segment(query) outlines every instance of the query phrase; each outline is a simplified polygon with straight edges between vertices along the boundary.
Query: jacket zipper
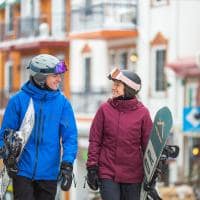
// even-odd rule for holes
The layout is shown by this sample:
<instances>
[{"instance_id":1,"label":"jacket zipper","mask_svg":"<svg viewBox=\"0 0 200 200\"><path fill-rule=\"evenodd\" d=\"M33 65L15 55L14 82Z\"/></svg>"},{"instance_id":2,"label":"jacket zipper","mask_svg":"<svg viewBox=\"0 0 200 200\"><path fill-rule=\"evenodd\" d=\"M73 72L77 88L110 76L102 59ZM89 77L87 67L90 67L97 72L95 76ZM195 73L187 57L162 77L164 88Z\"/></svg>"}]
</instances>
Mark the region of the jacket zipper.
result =
<instances>
[{"instance_id":1,"label":"jacket zipper","mask_svg":"<svg viewBox=\"0 0 200 200\"><path fill-rule=\"evenodd\" d=\"M117 135L116 148L116 152L115 159L117 156L117 150L119 137L119 125L121 114L121 112L119 112L118 124L117 129ZM117 161L117 159L114 160Z\"/></svg>"},{"instance_id":2,"label":"jacket zipper","mask_svg":"<svg viewBox=\"0 0 200 200\"><path fill-rule=\"evenodd\" d=\"M40 127L42 123L41 124L42 120L42 111L43 101L41 101L39 110L38 123L38 127L37 131L38 131L36 143L36 156L34 166L32 179L33 181L36 174L36 171L38 162L38 158L39 146L41 131L41 128Z\"/></svg>"}]
</instances>

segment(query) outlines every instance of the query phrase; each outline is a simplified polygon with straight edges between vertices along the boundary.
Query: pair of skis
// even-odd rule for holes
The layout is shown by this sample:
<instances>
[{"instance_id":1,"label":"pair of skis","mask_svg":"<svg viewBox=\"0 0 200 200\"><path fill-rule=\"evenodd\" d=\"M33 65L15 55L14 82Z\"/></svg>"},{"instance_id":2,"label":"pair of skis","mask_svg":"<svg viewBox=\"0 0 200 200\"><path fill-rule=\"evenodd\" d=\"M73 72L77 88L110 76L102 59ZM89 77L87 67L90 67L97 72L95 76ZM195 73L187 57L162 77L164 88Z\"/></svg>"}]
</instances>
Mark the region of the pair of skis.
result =
<instances>
[{"instance_id":1,"label":"pair of skis","mask_svg":"<svg viewBox=\"0 0 200 200\"><path fill-rule=\"evenodd\" d=\"M15 144L12 144L12 142L16 142L17 141L20 146L20 150L21 151L17 152L17 158L12 158L15 159L16 159L17 163L27 142L29 138L33 128L35 119L35 114L34 110L33 101L34 100L30 99L28 107L22 122L19 130L17 131L9 130L8 128L8 135L4 135L4 143L3 152L4 156L5 156L9 155L10 151L9 153L10 148L14 147ZM9 176L8 173L9 169L7 169L7 168L4 161L4 165L3 165L1 170L0 171L0 200L2 200L4 197L7 189L11 181Z\"/></svg>"}]
</instances>

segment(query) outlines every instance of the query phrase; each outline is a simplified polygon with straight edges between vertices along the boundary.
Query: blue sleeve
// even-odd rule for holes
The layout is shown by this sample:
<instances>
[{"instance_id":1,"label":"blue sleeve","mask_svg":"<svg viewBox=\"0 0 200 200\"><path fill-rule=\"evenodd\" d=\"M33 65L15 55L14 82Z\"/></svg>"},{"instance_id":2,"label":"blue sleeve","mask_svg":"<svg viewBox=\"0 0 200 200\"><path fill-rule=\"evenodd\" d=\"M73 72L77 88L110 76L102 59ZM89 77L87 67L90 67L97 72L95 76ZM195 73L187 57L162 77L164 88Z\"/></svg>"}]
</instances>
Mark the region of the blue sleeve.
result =
<instances>
[{"instance_id":1,"label":"blue sleeve","mask_svg":"<svg viewBox=\"0 0 200 200\"><path fill-rule=\"evenodd\" d=\"M16 95L9 100L9 101L5 110L0 131L0 147L2 147L4 143L3 140L4 131L7 127L8 128L15 130L18 130L19 126L19 107L18 105Z\"/></svg>"},{"instance_id":2,"label":"blue sleeve","mask_svg":"<svg viewBox=\"0 0 200 200\"><path fill-rule=\"evenodd\" d=\"M60 128L62 140L63 153L62 160L73 164L74 161L76 157L78 147L77 144L78 136L76 123L73 111L71 105L68 101L66 101L61 118Z\"/></svg>"}]
</instances>

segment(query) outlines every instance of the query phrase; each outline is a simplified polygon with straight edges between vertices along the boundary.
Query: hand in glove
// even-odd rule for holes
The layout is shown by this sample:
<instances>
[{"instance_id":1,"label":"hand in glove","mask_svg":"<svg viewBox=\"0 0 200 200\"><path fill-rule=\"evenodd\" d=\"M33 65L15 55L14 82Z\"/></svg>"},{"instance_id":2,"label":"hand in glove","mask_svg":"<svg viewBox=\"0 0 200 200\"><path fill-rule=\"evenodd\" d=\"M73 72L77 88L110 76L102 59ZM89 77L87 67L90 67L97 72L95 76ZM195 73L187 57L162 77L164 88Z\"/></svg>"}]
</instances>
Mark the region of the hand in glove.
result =
<instances>
[{"instance_id":1,"label":"hand in glove","mask_svg":"<svg viewBox=\"0 0 200 200\"><path fill-rule=\"evenodd\" d=\"M0 148L0 159L3 159L5 156L5 151L6 151L4 146Z\"/></svg>"},{"instance_id":2,"label":"hand in glove","mask_svg":"<svg viewBox=\"0 0 200 200\"><path fill-rule=\"evenodd\" d=\"M18 173L18 169L16 159L13 155L10 155L8 158L3 160L4 163L6 167L8 175L10 178L14 178L17 174Z\"/></svg>"},{"instance_id":3,"label":"hand in glove","mask_svg":"<svg viewBox=\"0 0 200 200\"><path fill-rule=\"evenodd\" d=\"M68 163L63 161L61 165L60 172L58 180L61 181L61 189L64 191L68 191L70 189L72 182L73 171L73 167L71 163Z\"/></svg>"},{"instance_id":4,"label":"hand in glove","mask_svg":"<svg viewBox=\"0 0 200 200\"><path fill-rule=\"evenodd\" d=\"M97 190L99 186L98 170L98 167L96 166L90 166L92 167L88 167L87 170L88 171L87 176L87 182L89 186L92 190Z\"/></svg>"}]
</instances>

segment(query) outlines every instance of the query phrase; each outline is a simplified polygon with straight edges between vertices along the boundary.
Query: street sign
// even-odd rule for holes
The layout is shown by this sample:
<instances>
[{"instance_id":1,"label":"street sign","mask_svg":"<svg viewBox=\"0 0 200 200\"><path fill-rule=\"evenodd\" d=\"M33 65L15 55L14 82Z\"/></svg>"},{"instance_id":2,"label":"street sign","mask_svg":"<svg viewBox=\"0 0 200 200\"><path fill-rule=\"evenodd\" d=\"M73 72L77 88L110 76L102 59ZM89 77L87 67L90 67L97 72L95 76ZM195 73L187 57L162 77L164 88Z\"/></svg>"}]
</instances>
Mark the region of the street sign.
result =
<instances>
[{"instance_id":1,"label":"street sign","mask_svg":"<svg viewBox=\"0 0 200 200\"><path fill-rule=\"evenodd\" d=\"M200 107L185 107L183 111L183 131L186 132L200 132L200 116L199 118L200 112Z\"/></svg>"}]
</instances>

